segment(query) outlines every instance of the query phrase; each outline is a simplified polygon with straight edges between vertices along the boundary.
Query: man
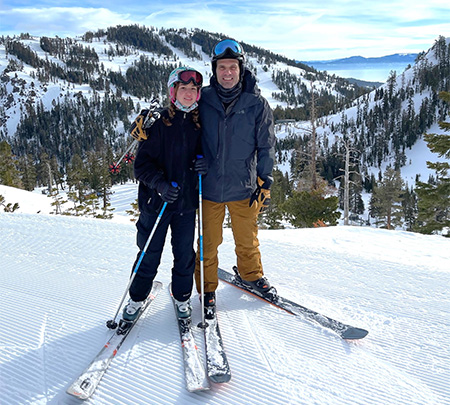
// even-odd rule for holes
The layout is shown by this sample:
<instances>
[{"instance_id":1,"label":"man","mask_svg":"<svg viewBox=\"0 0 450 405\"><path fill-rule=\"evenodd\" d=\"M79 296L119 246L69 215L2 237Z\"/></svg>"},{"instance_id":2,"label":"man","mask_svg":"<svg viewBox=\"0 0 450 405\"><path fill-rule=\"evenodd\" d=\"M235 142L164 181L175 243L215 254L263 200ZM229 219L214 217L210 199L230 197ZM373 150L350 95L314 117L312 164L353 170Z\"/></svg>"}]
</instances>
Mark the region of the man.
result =
<instances>
[{"instance_id":1,"label":"man","mask_svg":"<svg viewBox=\"0 0 450 405\"><path fill-rule=\"evenodd\" d=\"M215 315L215 291L218 285L218 248L222 241L222 231L226 206L229 211L237 258L237 266L243 280L254 289L264 293L270 289L270 284L264 276L259 247L257 217L270 203L270 187L273 181L272 174L274 159L275 136L273 126L273 114L268 103L261 95L254 76L244 65L245 57L241 45L233 40L227 39L220 42L215 46L212 59L212 75L209 87L202 88L202 97L199 103L201 123L203 132L202 139L203 152L208 163L208 170L203 181L203 224L204 244L203 248L204 268L205 316L212 319ZM195 274L197 290L201 292L199 254L197 254Z\"/></svg>"}]
</instances>

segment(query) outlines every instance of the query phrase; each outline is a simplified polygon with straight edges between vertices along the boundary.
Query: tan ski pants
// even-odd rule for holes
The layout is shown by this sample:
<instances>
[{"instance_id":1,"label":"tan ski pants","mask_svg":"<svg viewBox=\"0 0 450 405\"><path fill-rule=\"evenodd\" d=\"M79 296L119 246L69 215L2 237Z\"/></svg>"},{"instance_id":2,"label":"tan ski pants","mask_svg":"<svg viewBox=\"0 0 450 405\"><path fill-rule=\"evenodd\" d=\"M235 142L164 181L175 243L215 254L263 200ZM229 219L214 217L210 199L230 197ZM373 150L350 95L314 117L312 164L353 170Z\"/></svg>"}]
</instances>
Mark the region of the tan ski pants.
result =
<instances>
[{"instance_id":1,"label":"tan ski pants","mask_svg":"<svg viewBox=\"0 0 450 405\"><path fill-rule=\"evenodd\" d=\"M258 212L257 203L249 208L249 199L238 201L234 201L223 203L218 203L207 200L203 200L203 248L205 292L211 292L215 291L218 285L218 248L223 240L223 223L225 216L225 207L227 207L230 214L232 230L235 243L235 251L237 258L237 266L243 279L250 281L255 281L263 276L263 272L259 247L259 242L257 237L258 229L257 220ZM198 246L196 259L195 276L197 291L201 292L200 275L200 250Z\"/></svg>"}]
</instances>

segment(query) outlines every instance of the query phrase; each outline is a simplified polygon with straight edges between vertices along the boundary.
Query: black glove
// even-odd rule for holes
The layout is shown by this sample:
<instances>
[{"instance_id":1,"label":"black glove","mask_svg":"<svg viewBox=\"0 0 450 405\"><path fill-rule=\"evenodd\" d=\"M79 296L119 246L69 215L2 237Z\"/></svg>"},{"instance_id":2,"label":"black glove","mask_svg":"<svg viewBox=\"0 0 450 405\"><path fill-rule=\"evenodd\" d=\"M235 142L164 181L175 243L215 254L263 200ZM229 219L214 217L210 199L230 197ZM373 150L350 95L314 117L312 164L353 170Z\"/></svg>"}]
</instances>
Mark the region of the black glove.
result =
<instances>
[{"instance_id":1,"label":"black glove","mask_svg":"<svg viewBox=\"0 0 450 405\"><path fill-rule=\"evenodd\" d=\"M195 161L194 165L194 169L197 174L202 176L207 174L208 166L205 158L197 158Z\"/></svg>"},{"instance_id":2,"label":"black glove","mask_svg":"<svg viewBox=\"0 0 450 405\"><path fill-rule=\"evenodd\" d=\"M162 180L156 185L156 190L164 202L171 203L175 202L178 197L179 192L179 188L173 186L169 183L164 180Z\"/></svg>"},{"instance_id":3,"label":"black glove","mask_svg":"<svg viewBox=\"0 0 450 405\"><path fill-rule=\"evenodd\" d=\"M269 207L271 199L270 198L270 189L266 188L264 188L265 184L261 184L263 185L258 184L256 189L252 195L250 199L249 205L250 207L256 202L258 206L258 214L259 214L263 212Z\"/></svg>"}]
</instances>

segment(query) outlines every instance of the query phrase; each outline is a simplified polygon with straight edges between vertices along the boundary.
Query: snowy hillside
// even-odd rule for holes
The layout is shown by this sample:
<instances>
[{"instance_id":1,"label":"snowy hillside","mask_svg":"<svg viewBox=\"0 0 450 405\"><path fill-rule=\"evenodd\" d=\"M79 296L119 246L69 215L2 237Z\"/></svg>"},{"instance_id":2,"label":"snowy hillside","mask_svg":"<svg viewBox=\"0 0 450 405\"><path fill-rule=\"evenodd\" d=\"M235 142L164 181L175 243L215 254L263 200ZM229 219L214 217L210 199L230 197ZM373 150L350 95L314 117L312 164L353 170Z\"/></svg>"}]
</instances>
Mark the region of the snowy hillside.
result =
<instances>
[{"instance_id":1,"label":"snowy hillside","mask_svg":"<svg viewBox=\"0 0 450 405\"><path fill-rule=\"evenodd\" d=\"M438 156L438 154L431 152L423 138L417 141L412 147L406 150L407 158L406 164L399 169L403 179L408 186L415 186L417 175L423 181L427 181L430 175L435 176L435 172L427 167L427 161L434 162L445 161L446 159ZM309 122L302 123L278 125L277 139L281 139L294 136L303 136L311 127ZM278 161L277 168L283 172L291 172L290 164L292 156L293 150L286 150L282 152L282 158ZM342 134L330 134L329 127L323 126L316 129L322 139L329 138L331 142L337 139L342 139ZM389 160L384 160L380 168L372 166L368 168L367 176L372 173L378 176L379 170L384 171L388 165L393 163ZM434 124L429 128L429 133L436 133L440 134L445 132L440 129L438 124ZM345 111L350 119L356 114L356 110L350 109ZM331 116L331 119L339 120L339 116Z\"/></svg>"},{"instance_id":2,"label":"snowy hillside","mask_svg":"<svg viewBox=\"0 0 450 405\"><path fill-rule=\"evenodd\" d=\"M167 287L170 281L171 254L168 240L158 277L165 287L120 350L89 404L367 404L450 404L450 348L448 342L450 331L450 256L449 241L443 237L359 227L332 227L316 229L261 231L260 238L265 272L281 295L335 318L369 330L367 338L356 342L342 341L336 335L309 322L290 315L223 283L218 288L218 314L232 373L231 383L213 386L210 391L190 395L185 388L178 331ZM80 404L64 392L67 387L105 343L110 333L104 323L113 315L128 280L130 269L136 254L134 225L126 222L46 215L35 211L43 202L37 193L16 193L12 190L9 198L23 206L21 213L0 213L1 256L0 289L0 380L1 404ZM226 228L220 252L220 265L229 269L235 262L232 233ZM132 188L116 189L115 201L133 201ZM199 299L193 298L195 325L200 321ZM196 331L197 344L203 354L202 332Z\"/></svg>"},{"instance_id":3,"label":"snowy hillside","mask_svg":"<svg viewBox=\"0 0 450 405\"><path fill-rule=\"evenodd\" d=\"M328 156L330 145L336 145L337 150L342 149L344 139L350 140L350 145L355 149L359 166L360 174L369 178L372 174L376 177L389 166L398 168L406 184L414 187L418 177L423 182L428 181L430 175L435 175L435 172L427 168L427 161L435 162L447 160L429 150L423 138L423 133L446 133L439 126L438 121L449 121L449 106L438 99L439 82L448 90L449 73L442 78L430 74L436 81L432 84L423 79L427 70L431 67L437 68L440 64L450 67L450 55L449 50L443 58L439 49L450 49L450 38L442 38L432 48L422 55L414 65L400 74L393 72L388 81L377 89L356 99L350 107L336 113L317 119L316 132L322 157ZM311 132L311 122L306 121L288 125L278 126L277 139L303 137ZM278 161L281 171L289 171L289 164L293 150L283 152L283 157ZM449 68L444 72L450 72Z\"/></svg>"},{"instance_id":4,"label":"snowy hillside","mask_svg":"<svg viewBox=\"0 0 450 405\"><path fill-rule=\"evenodd\" d=\"M12 136L16 131L25 103L29 103L37 105L41 102L45 110L50 110L55 102L81 95L87 98L92 97L95 93L87 83L77 84L58 78L45 82L36 81L37 69L28 64L24 64L16 57L7 53L5 45L0 43L0 77L5 76L4 80L7 84L0 97L4 105L0 112L5 122L0 122L6 134ZM132 54L108 56L107 49L119 47L118 43L110 42L103 38L87 42L79 38L72 39L77 45L95 51L99 58L98 65L102 66L106 72L124 73L143 57L149 58L157 64L173 66L183 64L193 67L203 74L207 85L211 72L210 56L205 54L199 45L193 44L193 48L200 55L200 59L189 57L181 50L171 45L165 39L161 33L158 38L173 52L173 56L160 55L134 48ZM303 77L306 72L302 69L278 62L268 68L257 57L247 55L247 64L255 71L263 95L268 101L273 109L278 106L286 107L287 103L275 100L272 94L282 92L274 83L272 79L272 73L281 70L288 70L300 78L302 82L309 86L309 80ZM40 37L31 37L27 39L21 39L21 44L35 54L38 58L62 67L66 65L62 60L55 56L50 55L40 47ZM135 105L139 104L143 107L150 101L130 95ZM333 88L335 84L318 80L316 84L322 88ZM10 64L14 61L23 66L12 74ZM106 91L98 91L102 99ZM153 96L163 99L162 95L154 94ZM113 91L118 90L112 85ZM17 65L13 64L15 70ZM130 118L134 118L134 113Z\"/></svg>"},{"instance_id":5,"label":"snowy hillside","mask_svg":"<svg viewBox=\"0 0 450 405\"><path fill-rule=\"evenodd\" d=\"M32 155L32 164L44 163L46 153L54 162L52 171L67 175L74 154L80 154L86 163L86 155L103 145L103 149L111 147L117 159L121 155L130 139L127 134L131 123L140 109L148 105L150 94L161 96L167 74L176 64L189 64L204 74L206 84L211 73L210 57L205 52L203 46L193 40L194 31L176 31L177 38L188 43L186 47L173 46L167 30L154 30L154 36L167 52L142 50L137 44L109 41L106 33L63 40L55 38L24 36L0 43L0 137L9 141L18 163L26 166L25 156ZM448 118L448 106L436 96L440 90L448 90L448 80L450 69L450 38L439 37L435 44L418 58L418 62L401 74L390 76L383 86L358 98L355 88L341 79L318 72L309 72L307 66L292 64L284 58L269 51L250 49L247 55L248 66L255 72L261 92L275 110L280 106L287 109L277 111L280 117L290 109L305 112L295 117L308 117L311 101L311 88L313 84L318 109L325 115L317 120L317 139L321 164L330 182L340 174L339 168L342 139L349 138L357 153L359 173L373 183L365 188L369 193L379 175L390 165L400 169L408 187L414 187L417 178L426 182L433 173L426 166L426 160L438 161L437 156L429 152L422 137L424 132L441 133L437 122ZM277 139L283 139L288 134L293 137L307 137L311 122L296 122L287 130L277 125ZM159 72L157 83L150 92L138 94L132 83L139 82L138 90L150 82L150 67ZM283 174L290 171L292 150L281 150L282 156L277 163ZM85 71L71 59L70 54L87 53ZM136 65L143 59L149 63L138 76ZM78 80L65 80L69 74L80 76L82 70L86 75ZM130 75L134 80L119 84ZM209 41L214 43L217 38L210 34ZM59 76L55 73L56 67L63 69ZM351 107L340 111L345 102ZM43 184L48 180L40 178L37 183Z\"/></svg>"}]
</instances>

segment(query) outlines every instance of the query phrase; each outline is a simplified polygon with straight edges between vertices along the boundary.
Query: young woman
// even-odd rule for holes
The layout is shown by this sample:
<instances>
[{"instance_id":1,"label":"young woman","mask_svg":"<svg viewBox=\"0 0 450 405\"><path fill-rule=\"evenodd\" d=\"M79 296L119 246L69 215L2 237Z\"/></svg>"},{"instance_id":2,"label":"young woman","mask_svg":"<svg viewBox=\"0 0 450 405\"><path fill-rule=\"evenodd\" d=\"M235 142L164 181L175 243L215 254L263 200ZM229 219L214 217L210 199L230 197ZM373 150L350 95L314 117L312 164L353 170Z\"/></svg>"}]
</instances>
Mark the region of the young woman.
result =
<instances>
[{"instance_id":1,"label":"young woman","mask_svg":"<svg viewBox=\"0 0 450 405\"><path fill-rule=\"evenodd\" d=\"M161 119L157 120L147 131L147 140L140 143L134 165L135 176L139 183L138 200L140 215L137 225L137 244L140 249L134 267L139 258L164 202L168 203L129 289L130 299L123 312L123 320L134 320L151 290L153 280L156 276L169 226L171 230L171 240L173 256L172 279L172 293L177 303L178 317L187 318L191 315L190 297L193 285L193 276L195 265L195 253L193 248L195 228L195 217L198 206L198 174L206 174L206 160L196 157L201 155L199 112L198 105L203 79L200 73L187 67L180 67L171 72L168 81L170 105L161 112ZM178 187L173 186L174 181Z\"/></svg>"}]
</instances>

